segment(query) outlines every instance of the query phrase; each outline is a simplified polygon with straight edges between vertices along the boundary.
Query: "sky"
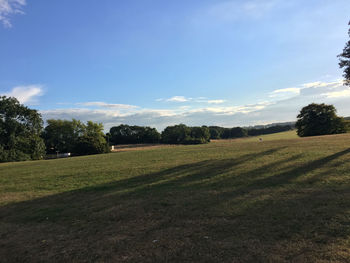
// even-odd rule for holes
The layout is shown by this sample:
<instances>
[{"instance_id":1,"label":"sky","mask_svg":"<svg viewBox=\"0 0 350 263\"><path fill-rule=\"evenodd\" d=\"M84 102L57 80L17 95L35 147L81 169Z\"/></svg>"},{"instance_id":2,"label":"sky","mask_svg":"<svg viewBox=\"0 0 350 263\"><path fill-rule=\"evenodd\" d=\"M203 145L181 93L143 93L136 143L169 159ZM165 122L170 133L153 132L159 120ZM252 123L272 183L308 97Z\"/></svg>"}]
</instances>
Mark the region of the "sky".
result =
<instances>
[{"instance_id":1,"label":"sky","mask_svg":"<svg viewBox=\"0 0 350 263\"><path fill-rule=\"evenodd\" d=\"M350 116L350 87L343 86L337 55L341 53L349 37L347 33L350 16L350 0L186 0L167 1L161 0L83 0L62 0L58 1L36 0L0 0L0 94L15 97L22 103L39 111L44 119L76 119L103 123L106 130L120 124L153 126L162 131L166 126L182 123L189 125L218 125L226 127L258 125L279 122L294 121L301 108L312 102L334 104L340 116Z\"/></svg>"}]
</instances>

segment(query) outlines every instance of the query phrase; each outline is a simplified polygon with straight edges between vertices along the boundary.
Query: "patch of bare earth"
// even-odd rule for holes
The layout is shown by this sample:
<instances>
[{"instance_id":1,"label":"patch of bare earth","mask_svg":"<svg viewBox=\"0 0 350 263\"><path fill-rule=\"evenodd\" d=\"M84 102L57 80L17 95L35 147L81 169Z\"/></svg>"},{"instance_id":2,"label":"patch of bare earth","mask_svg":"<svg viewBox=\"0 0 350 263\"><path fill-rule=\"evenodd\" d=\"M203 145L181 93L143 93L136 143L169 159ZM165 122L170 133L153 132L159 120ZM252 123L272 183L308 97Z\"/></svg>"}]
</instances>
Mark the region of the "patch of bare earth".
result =
<instances>
[{"instance_id":1,"label":"patch of bare earth","mask_svg":"<svg viewBox=\"0 0 350 263\"><path fill-rule=\"evenodd\" d=\"M112 151L113 152L117 152L132 151L136 151L152 149L163 148L167 148L176 147L176 145L160 144L124 144L122 145L116 145Z\"/></svg>"}]
</instances>

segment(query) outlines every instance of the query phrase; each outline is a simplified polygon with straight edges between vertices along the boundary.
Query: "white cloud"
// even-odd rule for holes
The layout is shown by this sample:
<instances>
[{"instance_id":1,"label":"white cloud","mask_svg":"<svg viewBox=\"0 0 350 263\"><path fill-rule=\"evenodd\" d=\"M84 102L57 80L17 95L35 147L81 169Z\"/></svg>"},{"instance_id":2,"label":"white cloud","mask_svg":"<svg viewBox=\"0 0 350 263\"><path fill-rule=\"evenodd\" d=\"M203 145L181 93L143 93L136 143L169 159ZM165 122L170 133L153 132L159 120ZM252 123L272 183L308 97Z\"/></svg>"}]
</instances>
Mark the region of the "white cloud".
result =
<instances>
[{"instance_id":1,"label":"white cloud","mask_svg":"<svg viewBox=\"0 0 350 263\"><path fill-rule=\"evenodd\" d=\"M186 98L183 96L175 96L173 97L172 97L166 100L166 101L171 102L186 102L192 99L190 98Z\"/></svg>"},{"instance_id":2,"label":"white cloud","mask_svg":"<svg viewBox=\"0 0 350 263\"><path fill-rule=\"evenodd\" d=\"M42 85L35 84L37 85L32 85L18 86L14 87L10 92L3 94L4 95L10 97L14 97L18 99L20 103L27 104L32 104L37 102L38 97L43 95L44 91Z\"/></svg>"},{"instance_id":3,"label":"white cloud","mask_svg":"<svg viewBox=\"0 0 350 263\"><path fill-rule=\"evenodd\" d=\"M273 91L272 94L281 93L293 93L298 94L300 93L300 89L302 88L287 88L283 89L278 89Z\"/></svg>"},{"instance_id":4,"label":"white cloud","mask_svg":"<svg viewBox=\"0 0 350 263\"><path fill-rule=\"evenodd\" d=\"M344 86L344 90L332 91L325 93L321 94L327 97L328 98L345 98L350 97L350 88L345 88Z\"/></svg>"},{"instance_id":5,"label":"white cloud","mask_svg":"<svg viewBox=\"0 0 350 263\"><path fill-rule=\"evenodd\" d=\"M23 9L23 8L26 4L26 0L0 0L0 22L2 22L4 26L8 28L12 27L12 25L10 19L11 16L17 14L24 14Z\"/></svg>"},{"instance_id":6,"label":"white cloud","mask_svg":"<svg viewBox=\"0 0 350 263\"><path fill-rule=\"evenodd\" d=\"M278 99L285 99L299 95L300 93L301 88L286 88L284 89L279 89L275 90L269 94L270 99L271 98Z\"/></svg>"},{"instance_id":7,"label":"white cloud","mask_svg":"<svg viewBox=\"0 0 350 263\"><path fill-rule=\"evenodd\" d=\"M279 89L272 91L269 95L270 98L279 99L286 99L301 95L305 96L308 95L319 95L329 97L342 96L346 96L347 91L342 91L343 87L343 80L339 79L334 81L326 82L319 81L307 83L302 84L296 87L287 88L283 89Z\"/></svg>"},{"instance_id":8,"label":"white cloud","mask_svg":"<svg viewBox=\"0 0 350 263\"><path fill-rule=\"evenodd\" d=\"M348 102L350 95L350 88L342 85L342 81L337 80L328 82L318 82L305 83L292 88L279 89L267 94L269 101L265 101L253 104L241 105L233 105L226 101L225 104L217 103L210 103L210 101L216 101L204 97L190 98L182 96L174 96L182 100L186 100L187 104L179 104L171 105L171 109L166 109L145 108L121 104L114 104L103 102L90 102L75 104L84 108L78 108L58 109L42 111L41 112L45 120L50 118L69 119L75 118L84 121L90 120L103 123L107 132L110 127L123 123L131 125L138 125L151 126L161 130L167 126L182 123L189 125L217 125L226 127L245 126L278 122L294 121L300 109L305 106L313 102L318 103L322 103L333 104L338 110L339 115L344 116L350 116L350 105ZM271 98L270 94L278 94L282 95ZM164 103L168 99L161 99ZM284 93L287 97L282 96Z\"/></svg>"},{"instance_id":9,"label":"white cloud","mask_svg":"<svg viewBox=\"0 0 350 263\"><path fill-rule=\"evenodd\" d=\"M264 108L271 104L270 102L262 102L257 104L241 106L226 106L228 107L218 106L193 108L188 106L181 106L172 110L166 109L128 108L123 112L119 111L119 109L107 108L100 109L86 108L77 108L59 109L40 111L45 120L53 118L56 119L70 119L74 118L84 121L91 120L97 122L102 122L107 130L111 127L123 123L134 125L143 125L156 127L161 130L167 126L181 123L185 123L189 125L219 124L222 125L226 122L228 126L235 123L236 117L255 112ZM87 105L94 106L96 104L86 103L81 103L79 104L88 107ZM102 105L106 104L101 102Z\"/></svg>"},{"instance_id":10,"label":"white cloud","mask_svg":"<svg viewBox=\"0 0 350 263\"><path fill-rule=\"evenodd\" d=\"M189 98L190 97L180 96L174 96L172 97L167 99L159 98L161 99L156 99L157 102L163 102L161 101L170 102L177 102L181 103L188 102L200 103L215 104L221 104L226 102L226 100L220 99L209 99L205 97Z\"/></svg>"},{"instance_id":11,"label":"white cloud","mask_svg":"<svg viewBox=\"0 0 350 263\"><path fill-rule=\"evenodd\" d=\"M227 101L223 100L208 100L207 103L212 104L221 104Z\"/></svg>"},{"instance_id":12,"label":"white cloud","mask_svg":"<svg viewBox=\"0 0 350 263\"><path fill-rule=\"evenodd\" d=\"M344 81L340 79L335 81L329 82L323 82L319 81L315 82L307 83L300 85L304 88L320 88L324 87L337 88L343 86Z\"/></svg>"},{"instance_id":13,"label":"white cloud","mask_svg":"<svg viewBox=\"0 0 350 263\"><path fill-rule=\"evenodd\" d=\"M105 108L122 109L133 109L138 108L138 106L125 104L114 104L103 102L85 102L83 103L77 103L77 105L86 106L93 106Z\"/></svg>"}]
</instances>

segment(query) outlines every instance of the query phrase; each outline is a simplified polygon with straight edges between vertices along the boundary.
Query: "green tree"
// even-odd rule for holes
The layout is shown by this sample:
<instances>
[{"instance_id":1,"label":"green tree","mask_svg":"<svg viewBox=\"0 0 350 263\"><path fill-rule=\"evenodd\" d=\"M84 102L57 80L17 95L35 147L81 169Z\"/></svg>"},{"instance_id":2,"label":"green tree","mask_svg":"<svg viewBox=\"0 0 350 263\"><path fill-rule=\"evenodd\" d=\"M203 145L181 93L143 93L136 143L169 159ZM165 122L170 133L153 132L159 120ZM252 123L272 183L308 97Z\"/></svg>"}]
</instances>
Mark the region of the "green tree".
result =
<instances>
[{"instance_id":1,"label":"green tree","mask_svg":"<svg viewBox=\"0 0 350 263\"><path fill-rule=\"evenodd\" d=\"M345 133L346 131L346 125L343 118L337 116L335 107L333 105L319 104L312 103L302 109L297 117L298 119L296 123L297 132L299 136L303 137L308 136L312 136L332 134Z\"/></svg>"},{"instance_id":2,"label":"green tree","mask_svg":"<svg viewBox=\"0 0 350 263\"><path fill-rule=\"evenodd\" d=\"M45 146L41 137L42 128L43 122L40 114L35 110L29 108L19 103L17 99L12 97L0 96L0 162L41 159L45 154Z\"/></svg>"},{"instance_id":3,"label":"green tree","mask_svg":"<svg viewBox=\"0 0 350 263\"><path fill-rule=\"evenodd\" d=\"M197 143L206 143L210 141L210 132L208 127L204 126L200 127L191 127L191 133L192 141L194 138L194 142Z\"/></svg>"},{"instance_id":4,"label":"green tree","mask_svg":"<svg viewBox=\"0 0 350 263\"><path fill-rule=\"evenodd\" d=\"M209 128L204 126L200 127L189 127L183 124L178 125L165 127L167 128L162 132L161 136L162 140L163 143L176 144L197 144L206 143L210 141L210 135Z\"/></svg>"},{"instance_id":5,"label":"green tree","mask_svg":"<svg viewBox=\"0 0 350 263\"><path fill-rule=\"evenodd\" d=\"M42 135L45 141L46 149L47 153L51 153L62 152L60 153L74 152L75 146L78 141L79 137L82 136L86 128L84 124L77 120L73 119L72 121L64 120L57 120L51 119L47 121L47 125L44 130L43 135Z\"/></svg>"},{"instance_id":6,"label":"green tree","mask_svg":"<svg viewBox=\"0 0 350 263\"><path fill-rule=\"evenodd\" d=\"M105 138L105 136L103 132L103 125L100 123L95 123L91 121L88 121L86 125L84 127L83 133L78 139L76 144L75 145L74 153L78 155L100 154L109 152L110 149Z\"/></svg>"},{"instance_id":7,"label":"green tree","mask_svg":"<svg viewBox=\"0 0 350 263\"><path fill-rule=\"evenodd\" d=\"M127 144L148 143L158 143L160 140L160 134L155 128L138 126L133 126L125 125L121 125L112 127L110 130L110 139L112 144Z\"/></svg>"},{"instance_id":8,"label":"green tree","mask_svg":"<svg viewBox=\"0 0 350 263\"><path fill-rule=\"evenodd\" d=\"M181 144L185 142L186 140L187 139L191 137L191 128L183 124L178 124L180 125L169 126L165 128L161 135L162 141L163 143L174 144Z\"/></svg>"},{"instance_id":9,"label":"green tree","mask_svg":"<svg viewBox=\"0 0 350 263\"><path fill-rule=\"evenodd\" d=\"M343 75L345 79L344 84L350 86L350 39L346 44L344 48L342 53L339 55L338 56L340 60L339 65L344 71L344 73ZM350 28L348 32L350 38ZM350 20L348 24L350 27Z\"/></svg>"},{"instance_id":10,"label":"green tree","mask_svg":"<svg viewBox=\"0 0 350 263\"><path fill-rule=\"evenodd\" d=\"M48 125L45 128L43 135L45 142L46 147L48 152L54 153L57 151L63 153L69 152L78 155L98 154L101 153L109 152L109 147L106 140L105 136L103 132L103 125L89 121L88 121L86 125L79 121L73 119L72 121L64 120L47 120Z\"/></svg>"},{"instance_id":11,"label":"green tree","mask_svg":"<svg viewBox=\"0 0 350 263\"><path fill-rule=\"evenodd\" d=\"M224 129L223 127L215 126L210 126L209 129L210 135L210 139L221 139L222 135L223 131L224 133Z\"/></svg>"}]
</instances>

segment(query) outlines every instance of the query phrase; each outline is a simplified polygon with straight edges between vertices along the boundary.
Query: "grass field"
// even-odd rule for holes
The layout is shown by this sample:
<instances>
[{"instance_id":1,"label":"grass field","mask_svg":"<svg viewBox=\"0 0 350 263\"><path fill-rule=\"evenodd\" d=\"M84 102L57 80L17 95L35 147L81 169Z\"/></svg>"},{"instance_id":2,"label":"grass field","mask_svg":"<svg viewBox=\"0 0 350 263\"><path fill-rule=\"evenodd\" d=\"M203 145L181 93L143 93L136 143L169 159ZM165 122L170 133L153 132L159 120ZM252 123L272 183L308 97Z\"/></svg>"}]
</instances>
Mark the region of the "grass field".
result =
<instances>
[{"instance_id":1,"label":"grass field","mask_svg":"<svg viewBox=\"0 0 350 263\"><path fill-rule=\"evenodd\" d=\"M264 136L262 143L255 138L213 142L205 145L168 147L55 160L0 164L0 262L350 262L350 134L307 138L297 138L294 131L279 134Z\"/></svg>"}]
</instances>

